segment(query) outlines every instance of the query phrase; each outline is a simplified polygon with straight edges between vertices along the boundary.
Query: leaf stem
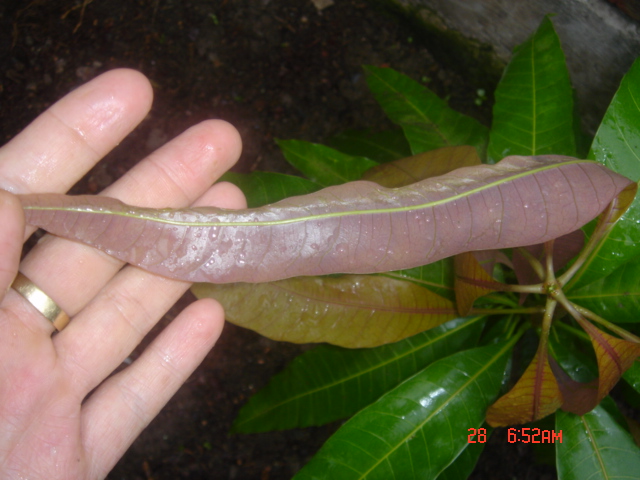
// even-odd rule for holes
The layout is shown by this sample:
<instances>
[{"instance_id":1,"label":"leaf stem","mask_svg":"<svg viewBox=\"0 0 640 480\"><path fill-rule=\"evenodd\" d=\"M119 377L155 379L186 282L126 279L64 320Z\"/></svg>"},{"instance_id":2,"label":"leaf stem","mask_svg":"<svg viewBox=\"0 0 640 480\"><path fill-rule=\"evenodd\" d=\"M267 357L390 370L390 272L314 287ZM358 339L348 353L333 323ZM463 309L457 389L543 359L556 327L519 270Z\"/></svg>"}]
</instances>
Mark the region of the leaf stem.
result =
<instances>
[{"instance_id":1,"label":"leaf stem","mask_svg":"<svg viewBox=\"0 0 640 480\"><path fill-rule=\"evenodd\" d=\"M640 338L624 329L603 318L587 309L583 307L576 305L572 303L576 310L585 317L598 323L602 325L611 331L615 333L621 337L629 341L640 344Z\"/></svg>"},{"instance_id":2,"label":"leaf stem","mask_svg":"<svg viewBox=\"0 0 640 480\"><path fill-rule=\"evenodd\" d=\"M518 247L517 249L520 254L527 260L532 268L541 280L544 280L544 269L540 261L531 254L526 248L522 247Z\"/></svg>"}]
</instances>

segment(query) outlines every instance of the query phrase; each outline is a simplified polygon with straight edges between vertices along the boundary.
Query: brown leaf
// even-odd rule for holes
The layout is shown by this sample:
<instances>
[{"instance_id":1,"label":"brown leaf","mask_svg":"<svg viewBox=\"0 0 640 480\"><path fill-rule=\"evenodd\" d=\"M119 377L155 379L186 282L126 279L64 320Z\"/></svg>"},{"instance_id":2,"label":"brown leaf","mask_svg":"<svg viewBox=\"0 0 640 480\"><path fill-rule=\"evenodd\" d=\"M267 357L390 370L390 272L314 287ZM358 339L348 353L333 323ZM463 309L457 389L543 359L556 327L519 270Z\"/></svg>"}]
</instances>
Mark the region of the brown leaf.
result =
<instances>
[{"instance_id":1,"label":"brown leaf","mask_svg":"<svg viewBox=\"0 0 640 480\"><path fill-rule=\"evenodd\" d=\"M446 174L460 168L482 164L475 148L471 146L454 146L446 147L422 153L373 167L364 173L362 179L372 181L387 188L394 188L409 185L422 180Z\"/></svg>"},{"instance_id":2,"label":"brown leaf","mask_svg":"<svg viewBox=\"0 0 640 480\"><path fill-rule=\"evenodd\" d=\"M486 420L488 424L494 427L521 424L541 419L554 412L562 405L562 396L558 384L550 366L546 348L541 341L538 350L532 361L514 387L506 394L497 400L487 411Z\"/></svg>"},{"instance_id":3,"label":"brown leaf","mask_svg":"<svg viewBox=\"0 0 640 480\"><path fill-rule=\"evenodd\" d=\"M598 403L606 396L619 380L622 375L633 363L640 355L640 344L630 341L614 337L597 328L590 322L584 319L577 319L581 326L589 335L596 354L599 372L598 391Z\"/></svg>"},{"instance_id":4,"label":"brown leaf","mask_svg":"<svg viewBox=\"0 0 640 480\"><path fill-rule=\"evenodd\" d=\"M502 290L505 285L494 280L486 271L479 262L473 252L465 252L454 257L454 266L455 274L454 287L458 312L461 316L465 316L469 314L476 299L493 292Z\"/></svg>"},{"instance_id":5,"label":"brown leaf","mask_svg":"<svg viewBox=\"0 0 640 480\"><path fill-rule=\"evenodd\" d=\"M371 347L394 342L436 326L457 317L453 302L411 282L381 276L346 275L337 277L303 277L262 284L231 284L227 285L195 284L191 289L198 298L213 297L224 306L227 320L235 324L252 329L272 339L297 343L326 342L350 348Z\"/></svg>"}]
</instances>

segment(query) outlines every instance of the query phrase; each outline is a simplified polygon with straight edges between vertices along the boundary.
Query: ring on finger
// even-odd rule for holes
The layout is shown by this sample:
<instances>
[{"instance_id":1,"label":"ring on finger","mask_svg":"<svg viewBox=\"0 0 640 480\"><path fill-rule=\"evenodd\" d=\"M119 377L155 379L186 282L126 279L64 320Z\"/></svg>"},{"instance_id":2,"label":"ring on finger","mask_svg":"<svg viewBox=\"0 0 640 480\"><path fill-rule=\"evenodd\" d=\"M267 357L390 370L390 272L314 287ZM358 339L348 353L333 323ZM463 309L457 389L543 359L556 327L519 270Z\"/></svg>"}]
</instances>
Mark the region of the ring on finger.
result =
<instances>
[{"instance_id":1,"label":"ring on finger","mask_svg":"<svg viewBox=\"0 0 640 480\"><path fill-rule=\"evenodd\" d=\"M61 331L69 322L69 317L66 312L44 292L22 273L19 271L12 284L12 288L19 293L48 320L51 322L57 331Z\"/></svg>"}]
</instances>

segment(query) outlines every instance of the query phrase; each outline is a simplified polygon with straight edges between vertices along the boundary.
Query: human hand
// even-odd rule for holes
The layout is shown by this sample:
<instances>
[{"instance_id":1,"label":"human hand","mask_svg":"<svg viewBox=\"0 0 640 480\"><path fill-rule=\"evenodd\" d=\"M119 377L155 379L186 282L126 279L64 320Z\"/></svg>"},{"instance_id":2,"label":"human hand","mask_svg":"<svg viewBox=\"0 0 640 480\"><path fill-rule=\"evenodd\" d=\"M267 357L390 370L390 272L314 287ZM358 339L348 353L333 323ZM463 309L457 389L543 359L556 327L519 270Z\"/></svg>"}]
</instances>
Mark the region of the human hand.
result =
<instances>
[{"instance_id":1,"label":"human hand","mask_svg":"<svg viewBox=\"0 0 640 480\"><path fill-rule=\"evenodd\" d=\"M97 78L63 98L0 150L0 401L0 477L11 479L103 479L126 450L197 366L218 339L224 318L221 306L213 300L201 300L188 306L152 343L132 365L105 380L190 285L150 274L132 266L123 267L119 261L89 247L46 235L19 265L22 242L33 230L25 230L22 210L16 197L8 193L65 192L145 117L153 97L147 79L131 70L114 70ZM179 208L193 203L240 209L246 204L241 192L229 183L210 185L237 160L242 146L236 129L222 121L206 121L190 129L149 156L103 193L139 206ZM10 286L19 269L73 318L66 328L52 337L54 326Z\"/></svg>"}]
</instances>

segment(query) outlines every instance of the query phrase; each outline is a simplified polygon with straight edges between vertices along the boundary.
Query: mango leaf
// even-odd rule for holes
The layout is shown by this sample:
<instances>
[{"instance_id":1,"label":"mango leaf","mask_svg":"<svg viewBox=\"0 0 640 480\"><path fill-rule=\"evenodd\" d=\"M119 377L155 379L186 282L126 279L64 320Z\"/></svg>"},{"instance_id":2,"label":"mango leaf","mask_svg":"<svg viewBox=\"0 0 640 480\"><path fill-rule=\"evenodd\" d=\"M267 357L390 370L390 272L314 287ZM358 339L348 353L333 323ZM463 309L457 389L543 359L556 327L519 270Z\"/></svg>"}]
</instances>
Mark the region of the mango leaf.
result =
<instances>
[{"instance_id":1,"label":"mango leaf","mask_svg":"<svg viewBox=\"0 0 640 480\"><path fill-rule=\"evenodd\" d=\"M453 286L454 282L453 256L427 265L411 269L401 270L380 274L381 275L399 279L406 279L454 302L455 298Z\"/></svg>"},{"instance_id":2,"label":"mango leaf","mask_svg":"<svg viewBox=\"0 0 640 480\"><path fill-rule=\"evenodd\" d=\"M343 183L358 180L366 170L378 164L377 162L364 157L356 157L342 153L327 146L296 140L276 140L287 161L299 170L312 181L324 187Z\"/></svg>"},{"instance_id":3,"label":"mango leaf","mask_svg":"<svg viewBox=\"0 0 640 480\"><path fill-rule=\"evenodd\" d=\"M630 322L640 322L640 256L620 267L612 273L593 282L582 288L570 291L567 296L571 301L592 311L601 316L617 323Z\"/></svg>"},{"instance_id":4,"label":"mango leaf","mask_svg":"<svg viewBox=\"0 0 640 480\"><path fill-rule=\"evenodd\" d=\"M231 211L212 207L191 208L182 210L135 208L105 197L45 194L21 196L27 222L60 236L81 241L146 270L172 278L195 282L263 282L303 275L323 275L335 273L377 273L417 267L466 251L513 247L544 242L575 230L596 216L630 181L595 163L566 157L549 156L545 157L511 157L496 165L467 167L399 189L387 189L370 182L352 182L303 196L288 198L275 204L255 209Z\"/></svg>"},{"instance_id":5,"label":"mango leaf","mask_svg":"<svg viewBox=\"0 0 640 480\"><path fill-rule=\"evenodd\" d=\"M395 129L377 132L369 129L363 130L348 130L341 133L330 138L327 142L330 147L352 156L362 156L381 163L391 161L410 156L411 151L406 139L401 129L393 128Z\"/></svg>"},{"instance_id":6,"label":"mango leaf","mask_svg":"<svg viewBox=\"0 0 640 480\"><path fill-rule=\"evenodd\" d=\"M335 277L302 277L255 285L243 283L225 285L197 284L191 288L196 297L211 297L223 304L227 321L254 330L270 339L298 343L325 342L350 348L373 347L397 341L442 324L458 316L452 302L412 283L380 276L346 275Z\"/></svg>"},{"instance_id":7,"label":"mango leaf","mask_svg":"<svg viewBox=\"0 0 640 480\"><path fill-rule=\"evenodd\" d=\"M411 147L412 153L416 154L446 146L469 145L476 147L480 155L484 154L488 136L488 129L472 118L459 113L449 108L445 101L416 81L389 68L364 67L369 87L388 117L402 128Z\"/></svg>"},{"instance_id":8,"label":"mango leaf","mask_svg":"<svg viewBox=\"0 0 640 480\"><path fill-rule=\"evenodd\" d=\"M350 416L377 399L383 394L436 360L456 351L476 345L485 317L477 317L455 319L440 326L398 342L371 349L346 349L322 345L297 357L280 373L273 377L265 388L252 397L241 410L232 427L233 432L249 433L319 425Z\"/></svg>"},{"instance_id":9,"label":"mango leaf","mask_svg":"<svg viewBox=\"0 0 640 480\"><path fill-rule=\"evenodd\" d=\"M388 188L394 188L409 185L428 178L435 177L449 173L459 168L480 165L481 161L475 148L468 146L457 146L455 147L446 147L422 153L391 162L375 166L364 173L362 179L371 181Z\"/></svg>"},{"instance_id":10,"label":"mango leaf","mask_svg":"<svg viewBox=\"0 0 640 480\"><path fill-rule=\"evenodd\" d=\"M476 440L475 443L471 443L463 449L459 456L441 473L437 477L438 480L456 480L468 478L473 471L484 449L485 443L482 443ZM489 438L492 429L487 426L487 438Z\"/></svg>"},{"instance_id":11,"label":"mango leaf","mask_svg":"<svg viewBox=\"0 0 640 480\"><path fill-rule=\"evenodd\" d=\"M585 319L577 318L577 320L590 337L595 351L598 364L599 375L598 384L598 401L604 398L619 380L624 372L631 367L634 362L640 355L640 343L630 341L614 337L597 328Z\"/></svg>"},{"instance_id":12,"label":"mango leaf","mask_svg":"<svg viewBox=\"0 0 640 480\"><path fill-rule=\"evenodd\" d=\"M550 366L545 342L540 342L539 347L532 361L514 387L488 408L486 419L487 423L493 427L522 424L541 419L555 412L562 404L562 398L558 384Z\"/></svg>"},{"instance_id":13,"label":"mango leaf","mask_svg":"<svg viewBox=\"0 0 640 480\"><path fill-rule=\"evenodd\" d=\"M640 393L640 361L636 361L623 375L624 380L636 391Z\"/></svg>"},{"instance_id":14,"label":"mango leaf","mask_svg":"<svg viewBox=\"0 0 640 480\"><path fill-rule=\"evenodd\" d=\"M640 470L640 450L634 443L629 433L621 427L602 406L598 406L590 412L582 416L560 411L556 413L555 434L562 433L562 441L556 441L556 463L559 480L582 480L586 479L595 480L603 480L635 478Z\"/></svg>"},{"instance_id":15,"label":"mango leaf","mask_svg":"<svg viewBox=\"0 0 640 480\"><path fill-rule=\"evenodd\" d=\"M454 260L455 276L455 281L454 285L456 300L456 306L460 315L468 315L476 299L496 291L501 290L504 285L494 280L485 270L480 264L472 252L466 252L455 256Z\"/></svg>"},{"instance_id":16,"label":"mango leaf","mask_svg":"<svg viewBox=\"0 0 640 480\"><path fill-rule=\"evenodd\" d=\"M514 54L505 71L495 93L495 102L493 110L493 120L488 149L489 162L494 163L509 155L528 155L561 154L573 156L577 155L573 123L573 93L563 52L557 35L549 18L545 18L533 36L514 50Z\"/></svg>"},{"instance_id":17,"label":"mango leaf","mask_svg":"<svg viewBox=\"0 0 640 480\"><path fill-rule=\"evenodd\" d=\"M625 76L605 115L593 141L589 157L636 182L640 181L640 59L638 59ZM637 196L599 246L572 283L572 287L580 288L611 273L622 265L640 255L640 214L640 200Z\"/></svg>"},{"instance_id":18,"label":"mango leaf","mask_svg":"<svg viewBox=\"0 0 640 480\"><path fill-rule=\"evenodd\" d=\"M486 407L497 396L508 357L517 336L506 342L460 352L435 362L391 391L347 421L324 445L312 460L293 479L304 480L313 478L350 479L433 479L455 460L468 445L469 428L477 428L482 425Z\"/></svg>"},{"instance_id":19,"label":"mango leaf","mask_svg":"<svg viewBox=\"0 0 640 480\"><path fill-rule=\"evenodd\" d=\"M288 197L302 195L314 192L321 189L321 186L305 178L277 173L255 171L249 174L244 174L233 172L226 172L218 181L226 181L232 183L240 188L244 194L247 200L248 208L253 208L276 202Z\"/></svg>"}]
</instances>

